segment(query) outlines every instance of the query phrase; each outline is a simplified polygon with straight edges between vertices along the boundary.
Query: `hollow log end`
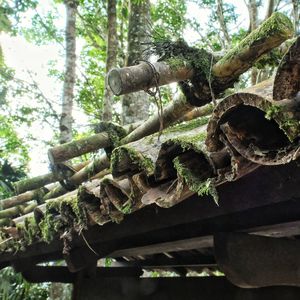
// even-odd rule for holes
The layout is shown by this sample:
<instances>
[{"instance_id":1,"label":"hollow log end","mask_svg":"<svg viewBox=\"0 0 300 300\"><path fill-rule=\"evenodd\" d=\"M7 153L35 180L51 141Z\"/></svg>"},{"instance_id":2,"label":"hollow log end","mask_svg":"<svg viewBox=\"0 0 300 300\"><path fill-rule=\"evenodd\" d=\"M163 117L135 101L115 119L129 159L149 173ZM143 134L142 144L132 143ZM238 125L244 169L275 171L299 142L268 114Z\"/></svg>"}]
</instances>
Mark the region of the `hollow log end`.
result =
<instances>
[{"instance_id":1,"label":"hollow log end","mask_svg":"<svg viewBox=\"0 0 300 300\"><path fill-rule=\"evenodd\" d=\"M108 73L107 77L107 81L109 86L113 93L113 94L118 96L122 94L122 81L120 73L118 69L117 68L114 68Z\"/></svg>"}]
</instances>

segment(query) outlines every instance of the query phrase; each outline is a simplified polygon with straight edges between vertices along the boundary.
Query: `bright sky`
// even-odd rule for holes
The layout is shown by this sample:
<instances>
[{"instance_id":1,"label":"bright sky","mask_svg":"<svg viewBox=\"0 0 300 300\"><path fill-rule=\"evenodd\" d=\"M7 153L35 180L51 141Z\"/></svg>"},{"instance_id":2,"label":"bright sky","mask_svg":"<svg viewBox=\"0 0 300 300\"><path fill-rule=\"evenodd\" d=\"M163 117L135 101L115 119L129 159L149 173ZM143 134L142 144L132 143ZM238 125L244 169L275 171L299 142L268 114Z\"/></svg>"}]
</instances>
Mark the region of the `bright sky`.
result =
<instances>
[{"instance_id":1,"label":"bright sky","mask_svg":"<svg viewBox=\"0 0 300 300\"><path fill-rule=\"evenodd\" d=\"M49 60L56 60L61 68L63 69L64 61L60 53L62 51L61 46L54 44L40 46L36 46L27 42L24 38L18 37L10 37L5 34L0 34L0 43L3 48L6 64L16 70L16 77L22 79L30 81L30 78L27 72L29 70L35 74L34 77L40 88L47 98L51 99L55 102L59 102L63 86L52 78L48 77L48 64ZM29 167L31 176L43 174L48 172L48 168L47 149L38 142L33 144L30 152L31 160ZM204 27L210 13L208 9L201 9L194 3L188 4L188 14L190 18L201 18L201 22ZM237 23L246 27L248 26L247 10L244 1L232 1L226 1L235 5L237 14L239 15ZM47 138L49 141L52 137L53 131L46 125L42 128L37 124L33 124L32 131L37 140ZM187 41L191 43L200 37L190 30L186 30L184 36ZM63 5L59 11L61 15L57 21L57 26L62 29L64 28L65 18ZM84 123L88 120L78 109L74 112L75 118L80 120L80 123ZM39 10L42 15L51 5L51 0L43 1L43 7ZM29 13L23 21L25 24L31 21L32 14ZM20 137L25 134L24 129L19 130ZM20 99L14 99L16 105L18 105L18 101L25 101ZM34 99L27 99L26 101L34 101ZM54 106L58 107L56 103Z\"/></svg>"}]
</instances>

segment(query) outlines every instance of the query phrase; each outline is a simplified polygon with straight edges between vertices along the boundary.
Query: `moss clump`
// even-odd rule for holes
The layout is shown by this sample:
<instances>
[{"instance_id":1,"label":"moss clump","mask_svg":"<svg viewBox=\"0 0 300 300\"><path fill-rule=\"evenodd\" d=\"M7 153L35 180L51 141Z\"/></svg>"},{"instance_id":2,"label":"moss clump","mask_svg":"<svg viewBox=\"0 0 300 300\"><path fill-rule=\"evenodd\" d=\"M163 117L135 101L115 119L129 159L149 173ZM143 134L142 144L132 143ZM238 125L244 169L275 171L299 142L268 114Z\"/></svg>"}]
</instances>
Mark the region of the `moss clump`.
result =
<instances>
[{"instance_id":1,"label":"moss clump","mask_svg":"<svg viewBox=\"0 0 300 300\"><path fill-rule=\"evenodd\" d=\"M298 138L300 131L300 121L295 117L293 113L284 110L284 106L281 106L273 104L268 101L264 101L266 102L262 103L262 108L265 112L265 118L269 120L274 119L283 131L290 141L291 142L292 142L297 138Z\"/></svg>"},{"instance_id":2,"label":"moss clump","mask_svg":"<svg viewBox=\"0 0 300 300\"><path fill-rule=\"evenodd\" d=\"M184 166L180 161L178 157L176 157L173 161L174 166L177 171L178 174L188 186L190 190L196 193L200 196L209 195L213 197L215 203L218 205L218 194L214 185L211 178L206 179L204 180L190 169Z\"/></svg>"},{"instance_id":3,"label":"moss clump","mask_svg":"<svg viewBox=\"0 0 300 300\"><path fill-rule=\"evenodd\" d=\"M170 58L166 60L166 62L171 68L171 69L176 71L183 68L191 68L191 66L189 62L182 57L170 57Z\"/></svg>"},{"instance_id":4,"label":"moss clump","mask_svg":"<svg viewBox=\"0 0 300 300\"><path fill-rule=\"evenodd\" d=\"M277 105L270 105L266 111L265 116L266 119L270 120L277 116L280 111L281 111L281 107Z\"/></svg>"},{"instance_id":5,"label":"moss clump","mask_svg":"<svg viewBox=\"0 0 300 300\"><path fill-rule=\"evenodd\" d=\"M26 245L30 245L35 241L37 241L40 237L41 232L39 227L34 218L35 217L29 217L25 218L23 232L24 234L24 238Z\"/></svg>"},{"instance_id":6,"label":"moss clump","mask_svg":"<svg viewBox=\"0 0 300 300\"><path fill-rule=\"evenodd\" d=\"M116 148L113 152L111 158L111 163L112 173L119 173L114 170L118 170L118 164L123 161L128 159L130 160L130 164L129 168L132 169L136 168L140 171L145 171L147 175L153 174L154 170L154 164L150 158L146 157L139 152L129 146L121 146L123 147Z\"/></svg>"},{"instance_id":7,"label":"moss clump","mask_svg":"<svg viewBox=\"0 0 300 300\"><path fill-rule=\"evenodd\" d=\"M111 143L110 147L105 148L105 150L108 156L110 156L113 149L119 146L120 146L120 140L126 136L127 134L126 130L122 127L114 123L110 122L105 122L103 121L98 124L95 128L95 132L98 133L103 132L107 132Z\"/></svg>"}]
</instances>

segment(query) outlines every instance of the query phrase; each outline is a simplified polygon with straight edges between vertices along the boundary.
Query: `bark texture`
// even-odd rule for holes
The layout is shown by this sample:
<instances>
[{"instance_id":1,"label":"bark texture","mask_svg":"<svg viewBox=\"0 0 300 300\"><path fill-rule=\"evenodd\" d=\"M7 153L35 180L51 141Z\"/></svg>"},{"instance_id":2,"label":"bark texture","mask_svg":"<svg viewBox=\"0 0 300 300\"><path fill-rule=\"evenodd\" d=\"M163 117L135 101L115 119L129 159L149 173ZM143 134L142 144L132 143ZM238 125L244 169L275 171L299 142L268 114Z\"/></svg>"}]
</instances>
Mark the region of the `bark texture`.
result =
<instances>
[{"instance_id":1,"label":"bark texture","mask_svg":"<svg viewBox=\"0 0 300 300\"><path fill-rule=\"evenodd\" d=\"M116 4L116 0L107 0L108 29L107 27L108 32L107 40L106 63L106 73L108 73L111 69L117 65L117 52L118 48L117 31L117 27ZM112 114L113 94L111 90L110 90L106 81L105 85L104 100L103 114L102 119L105 121L112 121Z\"/></svg>"},{"instance_id":2,"label":"bark texture","mask_svg":"<svg viewBox=\"0 0 300 300\"><path fill-rule=\"evenodd\" d=\"M72 126L73 120L72 115L74 92L75 77L76 59L76 9L78 4L76 0L67 0L63 3L65 3L67 19L66 20L66 29L65 33L66 47L66 54L65 71L63 91L62 102L62 112L60 122L60 143L64 143L68 142L72 140Z\"/></svg>"},{"instance_id":3,"label":"bark texture","mask_svg":"<svg viewBox=\"0 0 300 300\"><path fill-rule=\"evenodd\" d=\"M136 60L141 59L143 55L143 51L145 50L147 46L142 44L150 41L150 0L139 1L135 1L131 0L130 3L130 10L128 34L128 46L126 64L128 66L134 65ZM123 114L122 118L123 124L133 123L137 121L147 119L150 104L149 97L145 92L137 92L129 95L125 95L122 100L122 104ZM142 58L147 59L147 56Z\"/></svg>"}]
</instances>

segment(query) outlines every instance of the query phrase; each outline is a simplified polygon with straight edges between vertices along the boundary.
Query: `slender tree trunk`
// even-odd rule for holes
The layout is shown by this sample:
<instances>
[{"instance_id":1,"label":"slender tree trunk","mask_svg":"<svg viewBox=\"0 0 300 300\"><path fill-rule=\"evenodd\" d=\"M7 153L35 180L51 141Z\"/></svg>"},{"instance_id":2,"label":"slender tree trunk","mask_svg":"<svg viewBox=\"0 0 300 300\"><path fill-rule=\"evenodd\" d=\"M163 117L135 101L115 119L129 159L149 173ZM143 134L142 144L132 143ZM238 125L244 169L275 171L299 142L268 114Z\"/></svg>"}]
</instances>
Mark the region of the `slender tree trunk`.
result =
<instances>
[{"instance_id":1,"label":"slender tree trunk","mask_svg":"<svg viewBox=\"0 0 300 300\"><path fill-rule=\"evenodd\" d=\"M299 0L292 0L293 8L293 13L294 25L295 35L296 37L299 33L298 31L299 23L300 12L299 9Z\"/></svg>"},{"instance_id":2,"label":"slender tree trunk","mask_svg":"<svg viewBox=\"0 0 300 300\"><path fill-rule=\"evenodd\" d=\"M272 14L274 11L275 4L275 0L269 0L268 3L266 14L265 19L269 18ZM297 1L299 0L295 0Z\"/></svg>"},{"instance_id":3,"label":"slender tree trunk","mask_svg":"<svg viewBox=\"0 0 300 300\"><path fill-rule=\"evenodd\" d=\"M258 26L258 16L257 1L255 0L249 0L248 5L247 4L248 8L250 22L249 31L251 32L257 28ZM257 81L258 71L255 67L253 67L251 73L251 84L254 85L255 85Z\"/></svg>"},{"instance_id":4,"label":"slender tree trunk","mask_svg":"<svg viewBox=\"0 0 300 300\"><path fill-rule=\"evenodd\" d=\"M111 69L117 65L117 50L118 46L117 35L117 26L116 5L116 0L107 0L108 29L107 46L106 69L107 74ZM103 114L102 119L105 121L112 121L112 110L113 98L114 96L107 83L105 83L104 102Z\"/></svg>"},{"instance_id":5,"label":"slender tree trunk","mask_svg":"<svg viewBox=\"0 0 300 300\"><path fill-rule=\"evenodd\" d=\"M75 77L76 59L76 15L77 1L71 0L65 0L66 14L67 15L66 22L66 28L65 32L66 48L66 54L65 71L63 91L62 102L62 112L60 122L60 143L64 143L68 142L72 140L72 125L73 121L72 114L73 103L74 93Z\"/></svg>"},{"instance_id":6,"label":"slender tree trunk","mask_svg":"<svg viewBox=\"0 0 300 300\"><path fill-rule=\"evenodd\" d=\"M148 47L142 43L150 42L150 1L148 0L139 1L131 0L130 3L130 12L128 30L128 46L126 66L130 66L135 64L136 60L143 58L144 59L148 59L143 55L143 51ZM133 123L137 121L147 119L150 104L149 97L145 92L137 92L132 94L124 95L122 100L123 116L122 114L123 124Z\"/></svg>"},{"instance_id":7,"label":"slender tree trunk","mask_svg":"<svg viewBox=\"0 0 300 300\"><path fill-rule=\"evenodd\" d=\"M227 27L225 22L223 8L223 0L217 0L217 14L220 26L224 36L226 43L225 47L227 48L229 47L231 43L231 39L229 35Z\"/></svg>"}]
</instances>

